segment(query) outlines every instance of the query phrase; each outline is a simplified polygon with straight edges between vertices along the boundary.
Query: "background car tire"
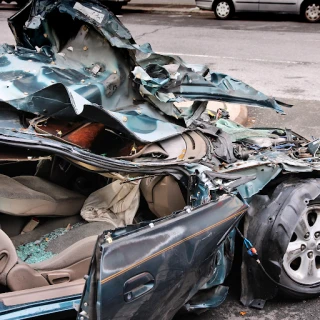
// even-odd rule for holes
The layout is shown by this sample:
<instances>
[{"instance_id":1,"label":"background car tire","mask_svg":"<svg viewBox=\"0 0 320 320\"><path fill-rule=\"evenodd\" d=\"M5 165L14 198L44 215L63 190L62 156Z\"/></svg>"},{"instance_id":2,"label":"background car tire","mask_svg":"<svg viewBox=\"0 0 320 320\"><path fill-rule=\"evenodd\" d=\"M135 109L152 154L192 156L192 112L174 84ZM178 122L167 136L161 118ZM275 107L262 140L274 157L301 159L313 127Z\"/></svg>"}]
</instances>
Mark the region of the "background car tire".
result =
<instances>
[{"instance_id":1,"label":"background car tire","mask_svg":"<svg viewBox=\"0 0 320 320\"><path fill-rule=\"evenodd\" d=\"M16 0L17 3L19 7L23 7L30 1L28 0Z\"/></svg>"},{"instance_id":2,"label":"background car tire","mask_svg":"<svg viewBox=\"0 0 320 320\"><path fill-rule=\"evenodd\" d=\"M224 20L231 18L234 12L234 7L232 2L228 0L218 0L214 2L213 6L213 10L217 19Z\"/></svg>"},{"instance_id":3,"label":"background car tire","mask_svg":"<svg viewBox=\"0 0 320 320\"><path fill-rule=\"evenodd\" d=\"M115 14L120 14L121 12L122 7L122 3L109 3L105 5L111 10L109 11L111 11Z\"/></svg>"},{"instance_id":4,"label":"background car tire","mask_svg":"<svg viewBox=\"0 0 320 320\"><path fill-rule=\"evenodd\" d=\"M302 4L301 11L301 15L302 17L305 21L313 23L318 22L320 21L320 1L318 0L312 0L310 1L306 1L306 2Z\"/></svg>"}]
</instances>

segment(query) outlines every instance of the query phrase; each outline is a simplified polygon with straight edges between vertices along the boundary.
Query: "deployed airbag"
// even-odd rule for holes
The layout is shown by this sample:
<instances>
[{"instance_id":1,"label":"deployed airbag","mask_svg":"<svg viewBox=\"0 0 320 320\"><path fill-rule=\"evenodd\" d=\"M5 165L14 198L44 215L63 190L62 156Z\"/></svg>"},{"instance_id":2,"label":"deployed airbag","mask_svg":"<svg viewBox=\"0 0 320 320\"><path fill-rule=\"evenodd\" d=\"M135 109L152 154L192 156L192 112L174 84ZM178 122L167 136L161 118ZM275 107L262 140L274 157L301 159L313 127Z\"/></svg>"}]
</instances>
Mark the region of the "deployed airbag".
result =
<instances>
[{"instance_id":1,"label":"deployed airbag","mask_svg":"<svg viewBox=\"0 0 320 320\"><path fill-rule=\"evenodd\" d=\"M119 179L106 186L92 193L85 202L81 211L81 216L88 221L101 221L110 223L110 229L112 229L125 226L132 223L135 215L138 209L140 200L139 181L137 182L122 183Z\"/></svg>"}]
</instances>

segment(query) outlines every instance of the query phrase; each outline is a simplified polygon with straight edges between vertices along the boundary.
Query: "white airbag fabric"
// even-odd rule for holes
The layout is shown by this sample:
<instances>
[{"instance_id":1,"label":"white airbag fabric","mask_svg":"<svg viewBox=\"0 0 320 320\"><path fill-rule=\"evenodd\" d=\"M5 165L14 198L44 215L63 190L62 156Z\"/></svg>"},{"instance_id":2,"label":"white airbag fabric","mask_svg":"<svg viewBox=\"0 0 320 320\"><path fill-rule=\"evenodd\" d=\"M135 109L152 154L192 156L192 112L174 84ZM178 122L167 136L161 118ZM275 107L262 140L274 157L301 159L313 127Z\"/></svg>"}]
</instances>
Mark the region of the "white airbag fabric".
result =
<instances>
[{"instance_id":1,"label":"white airbag fabric","mask_svg":"<svg viewBox=\"0 0 320 320\"><path fill-rule=\"evenodd\" d=\"M132 224L134 217L139 207L140 195L139 187L140 181L127 183L123 183L119 179L106 186L96 191L89 196L85 202L81 211L81 216L88 221L98 221L109 222L113 228L123 227L129 224Z\"/></svg>"}]
</instances>

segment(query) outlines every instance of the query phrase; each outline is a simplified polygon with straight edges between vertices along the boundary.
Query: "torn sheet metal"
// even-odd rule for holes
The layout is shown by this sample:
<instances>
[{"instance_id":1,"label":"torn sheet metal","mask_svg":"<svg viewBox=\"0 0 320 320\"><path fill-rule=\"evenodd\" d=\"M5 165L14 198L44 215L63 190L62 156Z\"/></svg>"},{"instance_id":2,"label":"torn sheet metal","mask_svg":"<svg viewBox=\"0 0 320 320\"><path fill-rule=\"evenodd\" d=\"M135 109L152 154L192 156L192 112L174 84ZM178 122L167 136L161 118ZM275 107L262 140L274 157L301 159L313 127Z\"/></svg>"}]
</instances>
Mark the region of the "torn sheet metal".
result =
<instances>
[{"instance_id":1,"label":"torn sheet metal","mask_svg":"<svg viewBox=\"0 0 320 320\"><path fill-rule=\"evenodd\" d=\"M277 177L281 173L282 169L280 165L260 165L259 167L255 167L246 169L241 171L241 174L248 176L255 175L257 178L238 187L237 189L241 196L249 202L252 196L256 194L264 188L269 182Z\"/></svg>"},{"instance_id":2,"label":"torn sheet metal","mask_svg":"<svg viewBox=\"0 0 320 320\"><path fill-rule=\"evenodd\" d=\"M285 139L279 140L279 136L275 134L271 134L273 133L266 130L262 130L247 128L239 124L229 120L225 119L220 119L216 121L216 126L229 134L233 142L238 141L239 141L250 138L263 138L260 140L264 140L266 138L270 138L265 140L273 140L274 144L285 141ZM272 142L271 144L266 147L272 146Z\"/></svg>"},{"instance_id":3,"label":"torn sheet metal","mask_svg":"<svg viewBox=\"0 0 320 320\"><path fill-rule=\"evenodd\" d=\"M14 138L23 137L31 143L39 142L78 154L85 154L77 148L90 149L94 140L89 135L83 140L86 130L75 131L69 136L68 130L52 132L39 128L37 121L47 118L84 125L96 130L95 138L107 129L130 141L125 147L130 151L126 154L116 155L118 159L139 161L133 156L150 143L167 141L171 138L197 131L205 147L200 160L221 172L237 171L268 162L290 172L319 170L318 162L309 162L305 146L297 151L284 129L281 133L270 130L254 130L241 127L226 119L216 119L204 115L208 99L259 105L282 112L280 104L245 84L226 75L212 72L204 66L186 64L180 57L155 54L149 44L140 46L136 44L130 33L113 14L96 1L50 0L35 0L8 20L16 39L17 46L2 45L0 49L0 109L15 111L16 119L2 124L1 134ZM187 160L181 156L184 151L180 149L178 157L157 158L160 152L144 154L140 162L147 166L155 166L164 162L166 166L199 160L199 157L190 156ZM105 150L85 157L87 163L91 161L98 168L112 162L108 157L111 150ZM20 111L29 116L30 124L23 127L18 120ZM191 100L191 104L181 112L173 103ZM138 167L136 163L124 164L130 170ZM148 149L157 150L160 146L152 145ZM66 148L64 142L73 145ZM49 143L45 139L57 140ZM305 152L302 156L294 152ZM10 131L13 125L16 131ZM264 156L268 161L260 160Z\"/></svg>"},{"instance_id":4,"label":"torn sheet metal","mask_svg":"<svg viewBox=\"0 0 320 320\"><path fill-rule=\"evenodd\" d=\"M71 0L36 0L9 19L9 25L15 37L17 46L4 45L0 47L0 99L17 109L40 115L73 120L79 117L86 117L84 110L90 108L92 117L103 112L112 116L127 130L131 130L124 121L119 121L118 114L129 108L143 104L145 109L151 111L155 108L161 111L146 116L143 121L161 122L162 113L172 118L168 122L175 122L177 118L184 119L184 115L174 106L173 102L185 101L220 100L268 107L282 113L281 104L245 84L226 75L211 72L204 66L188 65L180 57L159 55L153 52L151 46L147 44L140 46L136 44L130 33L115 16L97 1L91 0L78 2ZM158 137L159 129L154 136L142 136L136 132L132 132L139 139L150 142L164 138L166 134ZM182 122L179 126L173 125L174 129L161 128L168 136L184 131Z\"/></svg>"},{"instance_id":5,"label":"torn sheet metal","mask_svg":"<svg viewBox=\"0 0 320 320\"><path fill-rule=\"evenodd\" d=\"M270 98L241 81L224 74L211 72L210 77L204 77L193 70L186 67L182 63L177 71L178 75L177 79L172 79L167 70L159 65L155 64L149 64L143 73L141 67L136 67L133 72L135 82L141 85L147 91L149 95L153 95L163 102L177 102L189 100L194 101L213 100L245 104L249 105L272 108L278 112L283 114L282 106L289 107L291 106L281 102ZM161 94L167 94L163 98Z\"/></svg>"}]
</instances>

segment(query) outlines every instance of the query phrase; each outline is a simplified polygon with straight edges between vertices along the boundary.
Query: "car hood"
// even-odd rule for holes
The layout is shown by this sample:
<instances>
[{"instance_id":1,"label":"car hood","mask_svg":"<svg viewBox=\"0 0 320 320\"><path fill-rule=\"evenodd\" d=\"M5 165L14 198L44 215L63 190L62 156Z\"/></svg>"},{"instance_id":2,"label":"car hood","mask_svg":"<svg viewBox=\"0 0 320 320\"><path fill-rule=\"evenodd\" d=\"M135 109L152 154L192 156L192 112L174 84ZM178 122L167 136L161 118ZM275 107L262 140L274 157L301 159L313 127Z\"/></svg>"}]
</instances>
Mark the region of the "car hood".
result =
<instances>
[{"instance_id":1,"label":"car hood","mask_svg":"<svg viewBox=\"0 0 320 320\"><path fill-rule=\"evenodd\" d=\"M9 19L9 25L16 39L16 46L4 44L0 48L0 100L16 109L37 115L72 121L83 119L110 124L144 142L153 142L182 133L191 125L193 118L199 116L199 111L204 110L208 100L219 100L271 108L283 114L282 106L289 106L266 96L244 83L224 74L212 72L207 67L199 65L188 65L180 57L160 55L154 52L149 44L137 45L130 33L116 17L97 1L43 0L35 0ZM183 101L192 101L191 106L181 111L174 104Z\"/></svg>"}]
</instances>

